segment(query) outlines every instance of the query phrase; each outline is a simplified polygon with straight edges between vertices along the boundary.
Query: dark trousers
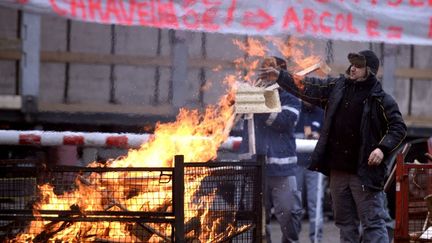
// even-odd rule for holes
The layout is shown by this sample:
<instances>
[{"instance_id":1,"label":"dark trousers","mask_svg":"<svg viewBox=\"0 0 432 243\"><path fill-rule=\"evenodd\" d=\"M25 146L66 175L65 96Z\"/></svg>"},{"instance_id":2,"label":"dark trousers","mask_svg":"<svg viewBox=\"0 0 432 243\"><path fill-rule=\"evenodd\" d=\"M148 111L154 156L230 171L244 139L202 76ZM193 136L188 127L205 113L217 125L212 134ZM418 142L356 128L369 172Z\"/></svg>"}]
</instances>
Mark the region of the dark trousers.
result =
<instances>
[{"instance_id":1,"label":"dark trousers","mask_svg":"<svg viewBox=\"0 0 432 243\"><path fill-rule=\"evenodd\" d=\"M386 211L384 207L384 201L385 195L383 191L372 191L362 185L360 179L357 175L339 171L332 170L330 176L330 187L333 204L334 217L335 223L340 231L340 242L344 242L356 243L360 242L360 234L359 230L361 222L362 230L362 238L364 243L385 243L389 242L385 219L386 219Z\"/></svg>"}]
</instances>

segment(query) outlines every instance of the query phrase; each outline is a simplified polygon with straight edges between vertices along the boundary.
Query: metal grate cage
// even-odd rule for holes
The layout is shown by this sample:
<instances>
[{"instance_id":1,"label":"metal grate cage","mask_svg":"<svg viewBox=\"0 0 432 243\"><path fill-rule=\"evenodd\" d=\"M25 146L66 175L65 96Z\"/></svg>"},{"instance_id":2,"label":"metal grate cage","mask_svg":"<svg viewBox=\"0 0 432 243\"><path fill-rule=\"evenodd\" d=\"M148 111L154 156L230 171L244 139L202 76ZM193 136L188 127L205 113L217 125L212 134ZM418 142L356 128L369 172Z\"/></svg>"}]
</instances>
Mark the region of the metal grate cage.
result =
<instances>
[{"instance_id":1,"label":"metal grate cage","mask_svg":"<svg viewBox=\"0 0 432 243\"><path fill-rule=\"evenodd\" d=\"M59 167L43 169L16 167L6 167L1 169L0 189L0 241L21 242L186 242L259 242L262 235L261 185L262 171L261 163L255 162L246 163L230 162L184 163L182 156L175 156L175 168L159 168Z\"/></svg>"},{"instance_id":2,"label":"metal grate cage","mask_svg":"<svg viewBox=\"0 0 432 243\"><path fill-rule=\"evenodd\" d=\"M236 240L233 242L252 242L258 232L257 223L261 221L259 217L261 197L259 193L260 180L255 167L231 166L203 167L203 164L188 164L185 170L185 194L190 196L185 197L185 205L191 205L192 207L185 206L185 215L187 219L185 230L188 239L200 240L199 235L205 233L212 242L226 242L230 240ZM196 183L196 177L200 177L200 182ZM204 220L199 221L200 217Z\"/></svg>"},{"instance_id":3,"label":"metal grate cage","mask_svg":"<svg viewBox=\"0 0 432 243\"><path fill-rule=\"evenodd\" d=\"M397 158L396 177L396 218L395 241L398 242L432 242L432 163L409 163L405 161L405 154L409 151L409 146L406 146L403 152L400 153Z\"/></svg>"}]
</instances>

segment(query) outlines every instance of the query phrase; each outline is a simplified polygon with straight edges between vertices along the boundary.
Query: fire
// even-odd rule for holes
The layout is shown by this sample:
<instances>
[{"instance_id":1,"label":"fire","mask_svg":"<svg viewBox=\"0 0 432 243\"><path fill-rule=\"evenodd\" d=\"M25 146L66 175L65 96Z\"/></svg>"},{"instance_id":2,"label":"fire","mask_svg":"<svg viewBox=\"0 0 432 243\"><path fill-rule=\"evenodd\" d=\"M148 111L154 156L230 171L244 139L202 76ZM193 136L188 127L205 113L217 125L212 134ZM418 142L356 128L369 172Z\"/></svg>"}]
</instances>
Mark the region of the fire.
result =
<instances>
[{"instance_id":1,"label":"fire","mask_svg":"<svg viewBox=\"0 0 432 243\"><path fill-rule=\"evenodd\" d=\"M18 235L14 242L54 242L58 241L69 242L102 241L106 239L127 238L134 242L157 242L172 231L171 224L164 224L158 228L152 223L125 223L120 221L84 222L50 220L46 218L52 217L58 218L82 215L90 219L96 216L90 213L97 211L130 212L165 212L172 211L171 198L172 181L161 186L160 175L156 173L135 171L137 172L114 171L110 172L77 175L73 189L59 194L55 192L55 187L49 184L39 185L40 199L34 206L34 215L38 220L32 221L26 231ZM315 60L314 57L304 58L292 42L285 43L280 39L272 38L261 41L253 38L248 38L247 42L235 41L236 45L247 54L247 58L242 57L234 61L238 73L226 77L224 81L228 86L227 94L222 97L216 106L208 106L202 114L197 110L181 109L175 122L157 124L153 138L138 149L130 150L126 156L111 160L104 164L92 163L88 167L128 168L147 167L173 167L173 155L184 155L185 161L205 162L216 158L219 146L226 140L233 125L235 115L233 107L236 87L235 82L241 80L253 83L259 63L269 52L267 45L272 42L286 58L294 61L294 68L300 68ZM198 238L202 242L223 241L225 236L248 230L251 226L238 227L219 218L212 220L215 216L209 209L216 195L215 190L203 198L197 198L193 195L207 174L203 173L192 178L187 183L195 190L185 189L185 205L191 208L185 209L185 223L191 227L195 224L201 225L201 233ZM40 214L41 210L50 210L73 211L75 215ZM139 178L146 178L146 186L135 182ZM152 229L151 233L136 233L140 231L148 232Z\"/></svg>"},{"instance_id":2,"label":"fire","mask_svg":"<svg viewBox=\"0 0 432 243\"><path fill-rule=\"evenodd\" d=\"M88 212L101 211L154 212L172 211L171 204L171 183L161 186L159 175L146 172L114 172L94 173L84 176L79 175L76 180L76 187L59 195L55 193L55 189L52 185L46 184L39 186L41 194L39 202L34 205L34 216L40 219L32 221L27 232L19 235L15 240L21 242L34 240L72 242L93 241L103 239L111 239L128 237L132 234L136 239L130 241L159 242L161 235L169 235L172 229L170 224L165 224L162 232L146 236L136 232L154 228L152 224L144 225L115 222L104 222L98 223L88 222L51 221L42 218L51 217L62 217L58 215L48 214L40 215L40 210L47 210L74 211L89 218L95 215L87 215ZM144 167L173 167L173 156L179 154L184 155L185 161L192 161L205 162L216 158L218 148L227 138L233 124L234 118L233 107L235 86L231 84L237 79L230 76L225 79L231 89L221 99L217 106L209 106L202 115L196 110L181 109L175 122L162 124L157 124L153 138L138 149L130 150L126 156L109 161L105 164L91 163L88 167L113 167L117 168ZM190 201L194 192L186 191L185 199L187 205L195 205L195 207L205 208L201 201L197 204ZM133 181L138 178L146 178L145 190L141 185L134 185ZM204 174L189 182L198 185L205 176ZM185 214L185 221L194 218L193 214ZM204 230L202 234L210 234ZM187 210L192 213L197 211Z\"/></svg>"},{"instance_id":3,"label":"fire","mask_svg":"<svg viewBox=\"0 0 432 243\"><path fill-rule=\"evenodd\" d=\"M237 40L233 42L238 48L246 53L246 58L239 58L234 61L236 65L237 70L243 70L246 74L242 76L244 81L249 83L255 85L256 81L257 71L260 66L260 64L265 58L267 56L275 55L286 59L288 64L288 69L292 74L320 61L320 57L313 54L313 44L310 42L292 37L288 39L283 39L279 37L267 37L263 40L259 40L255 38L247 38L246 42L244 42ZM301 86L301 77L294 75L295 83L299 86ZM269 47L274 47L280 55L271 52ZM241 76L241 71L239 71L238 76Z\"/></svg>"},{"instance_id":4,"label":"fire","mask_svg":"<svg viewBox=\"0 0 432 243\"><path fill-rule=\"evenodd\" d=\"M313 50L313 45L309 42L305 41L292 37L285 41L280 38L274 37L268 37L267 40L275 45L285 58L289 60L292 63L289 63L288 68L291 73L295 73L312 65L320 61L320 57L315 55L307 55L307 50ZM303 77L301 76L293 75L294 81L296 85L300 90L304 89L304 86L301 81Z\"/></svg>"}]
</instances>

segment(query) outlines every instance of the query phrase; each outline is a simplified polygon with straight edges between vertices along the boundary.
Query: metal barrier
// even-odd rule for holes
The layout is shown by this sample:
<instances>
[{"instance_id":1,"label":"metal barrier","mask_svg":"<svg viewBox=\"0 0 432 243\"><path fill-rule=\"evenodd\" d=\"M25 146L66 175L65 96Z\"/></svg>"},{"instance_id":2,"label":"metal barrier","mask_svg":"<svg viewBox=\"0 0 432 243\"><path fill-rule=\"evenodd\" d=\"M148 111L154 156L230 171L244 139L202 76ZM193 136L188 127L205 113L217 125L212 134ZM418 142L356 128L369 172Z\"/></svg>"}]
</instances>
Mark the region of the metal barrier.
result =
<instances>
[{"instance_id":1,"label":"metal barrier","mask_svg":"<svg viewBox=\"0 0 432 243\"><path fill-rule=\"evenodd\" d=\"M414 163L414 161L407 162L405 160L411 144L407 144L402 151L397 155L396 180L396 225L394 238L396 242L432 242L432 160L428 163Z\"/></svg>"},{"instance_id":2,"label":"metal barrier","mask_svg":"<svg viewBox=\"0 0 432 243\"><path fill-rule=\"evenodd\" d=\"M71 145L84 146L107 147L134 148L139 148L144 143L148 141L154 135L150 134L115 133L96 133L74 132L63 132L41 131L27 131L5 130L0 130L0 145L33 145L48 146ZM312 152L318 140L296 139L297 148L297 152ZM228 137L226 141L220 146L220 149L234 151L238 150L242 141L242 137ZM211 139L207 137L192 137L189 139Z\"/></svg>"},{"instance_id":3,"label":"metal barrier","mask_svg":"<svg viewBox=\"0 0 432 243\"><path fill-rule=\"evenodd\" d=\"M226 162L184 163L183 156L175 156L175 168L125 168L103 167L81 167L59 166L47 168L10 165L0 167L0 196L1 200L0 205L0 241L33 242L184 242L261 242L262 236L262 169L263 162Z\"/></svg>"}]
</instances>

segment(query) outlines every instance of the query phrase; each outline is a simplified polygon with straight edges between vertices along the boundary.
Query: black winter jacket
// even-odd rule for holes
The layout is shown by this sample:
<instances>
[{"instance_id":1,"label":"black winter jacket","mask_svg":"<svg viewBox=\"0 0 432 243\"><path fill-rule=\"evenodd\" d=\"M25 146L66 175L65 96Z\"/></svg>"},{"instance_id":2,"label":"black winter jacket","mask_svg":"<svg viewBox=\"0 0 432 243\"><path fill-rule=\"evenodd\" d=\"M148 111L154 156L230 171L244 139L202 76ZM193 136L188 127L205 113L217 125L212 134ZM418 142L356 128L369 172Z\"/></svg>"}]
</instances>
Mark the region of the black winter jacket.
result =
<instances>
[{"instance_id":1,"label":"black winter jacket","mask_svg":"<svg viewBox=\"0 0 432 243\"><path fill-rule=\"evenodd\" d=\"M376 82L365 102L362 116L360 132L361 134L361 144L358 161L357 173L362 181L363 185L376 190L382 190L388 171L389 156L402 142L406 135L407 129L397 104L391 96L384 92L380 83ZM326 161L328 151L327 146L332 120L337 119L334 115L343 96L345 90L346 84L349 80L345 77L322 79L306 77L295 84L294 80L292 75L285 71L281 71L279 76L277 82L284 89L302 99L325 109L325 116L321 134L311 158L311 165L309 169L318 171L326 175L330 173L329 161ZM377 166L368 166L368 158L371 152L378 147L385 153L384 161ZM377 79L374 75L370 74L368 78Z\"/></svg>"}]
</instances>

